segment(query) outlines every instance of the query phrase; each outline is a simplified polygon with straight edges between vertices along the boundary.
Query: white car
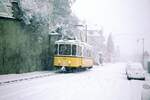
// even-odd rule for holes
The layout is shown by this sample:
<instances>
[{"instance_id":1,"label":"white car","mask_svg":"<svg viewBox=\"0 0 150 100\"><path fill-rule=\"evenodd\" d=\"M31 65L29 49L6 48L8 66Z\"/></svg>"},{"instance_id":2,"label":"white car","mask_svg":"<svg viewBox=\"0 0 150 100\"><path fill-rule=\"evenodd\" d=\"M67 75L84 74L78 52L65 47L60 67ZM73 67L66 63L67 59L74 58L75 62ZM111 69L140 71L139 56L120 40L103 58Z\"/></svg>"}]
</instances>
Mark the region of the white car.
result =
<instances>
[{"instance_id":1,"label":"white car","mask_svg":"<svg viewBox=\"0 0 150 100\"><path fill-rule=\"evenodd\" d=\"M141 64L139 63L135 63L131 64L128 64L126 68L126 73L128 81L129 80L134 79L138 79L145 80L145 72Z\"/></svg>"}]
</instances>

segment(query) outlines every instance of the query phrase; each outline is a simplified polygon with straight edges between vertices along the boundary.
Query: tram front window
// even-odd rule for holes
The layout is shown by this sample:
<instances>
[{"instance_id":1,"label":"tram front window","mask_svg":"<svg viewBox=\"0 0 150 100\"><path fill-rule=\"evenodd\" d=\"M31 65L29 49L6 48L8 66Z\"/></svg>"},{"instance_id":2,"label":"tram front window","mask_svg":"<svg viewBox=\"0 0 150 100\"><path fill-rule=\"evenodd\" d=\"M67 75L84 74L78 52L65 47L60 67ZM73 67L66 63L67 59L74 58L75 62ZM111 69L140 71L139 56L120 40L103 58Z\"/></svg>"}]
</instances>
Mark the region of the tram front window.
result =
<instances>
[{"instance_id":1,"label":"tram front window","mask_svg":"<svg viewBox=\"0 0 150 100\"><path fill-rule=\"evenodd\" d=\"M72 55L74 55L75 57L76 53L76 45L72 45Z\"/></svg>"},{"instance_id":2,"label":"tram front window","mask_svg":"<svg viewBox=\"0 0 150 100\"><path fill-rule=\"evenodd\" d=\"M59 47L59 54L62 55L71 55L71 45L69 44L60 44Z\"/></svg>"}]
</instances>

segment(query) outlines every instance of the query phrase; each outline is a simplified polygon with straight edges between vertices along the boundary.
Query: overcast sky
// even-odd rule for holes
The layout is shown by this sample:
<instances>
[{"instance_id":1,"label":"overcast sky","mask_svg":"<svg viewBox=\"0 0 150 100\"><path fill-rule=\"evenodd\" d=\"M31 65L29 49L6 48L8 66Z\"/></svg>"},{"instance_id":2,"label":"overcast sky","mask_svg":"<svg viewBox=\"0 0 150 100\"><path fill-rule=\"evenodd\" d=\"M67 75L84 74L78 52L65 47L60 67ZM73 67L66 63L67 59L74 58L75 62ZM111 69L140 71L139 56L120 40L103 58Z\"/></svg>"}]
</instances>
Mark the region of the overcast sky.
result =
<instances>
[{"instance_id":1,"label":"overcast sky","mask_svg":"<svg viewBox=\"0 0 150 100\"><path fill-rule=\"evenodd\" d=\"M117 45L119 45L122 53L128 54L132 54L136 52L134 51L137 50L137 42L136 42L138 38L145 38L145 47L149 52L150 50L150 40L149 42L150 34L150 0L76 0L76 2L73 6L73 12L82 20L86 20L87 23L91 23L96 24L103 26L105 36L108 36L109 33L112 33L113 36ZM138 49L141 49L142 47L142 40L138 45ZM128 49L126 51L124 48L124 47ZM140 50L137 51L141 52Z\"/></svg>"}]
</instances>

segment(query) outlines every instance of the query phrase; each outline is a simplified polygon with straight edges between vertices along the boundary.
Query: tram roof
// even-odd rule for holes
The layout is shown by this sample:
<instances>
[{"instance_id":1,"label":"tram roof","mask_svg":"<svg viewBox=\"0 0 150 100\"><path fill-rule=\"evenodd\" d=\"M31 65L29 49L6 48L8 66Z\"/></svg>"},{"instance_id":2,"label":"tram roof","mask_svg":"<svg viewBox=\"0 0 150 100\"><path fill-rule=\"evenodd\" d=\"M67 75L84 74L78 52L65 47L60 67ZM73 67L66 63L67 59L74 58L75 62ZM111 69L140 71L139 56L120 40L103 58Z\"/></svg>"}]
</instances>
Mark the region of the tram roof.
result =
<instances>
[{"instance_id":1,"label":"tram roof","mask_svg":"<svg viewBox=\"0 0 150 100\"><path fill-rule=\"evenodd\" d=\"M78 40L59 40L54 43L56 44L72 44L85 45L89 47L92 47L90 45L84 42L82 42Z\"/></svg>"}]
</instances>

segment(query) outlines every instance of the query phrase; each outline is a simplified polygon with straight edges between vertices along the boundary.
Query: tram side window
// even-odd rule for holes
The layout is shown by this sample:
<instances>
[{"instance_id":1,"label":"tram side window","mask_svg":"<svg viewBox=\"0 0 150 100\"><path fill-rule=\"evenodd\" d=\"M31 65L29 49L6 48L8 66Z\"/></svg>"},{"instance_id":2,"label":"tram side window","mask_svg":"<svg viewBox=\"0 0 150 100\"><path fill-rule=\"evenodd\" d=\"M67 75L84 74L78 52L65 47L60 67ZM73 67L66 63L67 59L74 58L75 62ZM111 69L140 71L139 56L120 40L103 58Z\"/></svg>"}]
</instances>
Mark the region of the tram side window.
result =
<instances>
[{"instance_id":1,"label":"tram side window","mask_svg":"<svg viewBox=\"0 0 150 100\"><path fill-rule=\"evenodd\" d=\"M88 49L86 47L86 57L88 57L89 53Z\"/></svg>"},{"instance_id":2,"label":"tram side window","mask_svg":"<svg viewBox=\"0 0 150 100\"><path fill-rule=\"evenodd\" d=\"M81 46L77 46L77 55L80 56L82 55L82 50Z\"/></svg>"},{"instance_id":3,"label":"tram side window","mask_svg":"<svg viewBox=\"0 0 150 100\"><path fill-rule=\"evenodd\" d=\"M92 57L92 53L90 49L89 52L89 57Z\"/></svg>"},{"instance_id":4,"label":"tram side window","mask_svg":"<svg viewBox=\"0 0 150 100\"><path fill-rule=\"evenodd\" d=\"M91 57L91 50L87 48L84 48L83 52L83 56L86 57Z\"/></svg>"},{"instance_id":5,"label":"tram side window","mask_svg":"<svg viewBox=\"0 0 150 100\"><path fill-rule=\"evenodd\" d=\"M88 49L88 57L92 57L92 54L91 49Z\"/></svg>"},{"instance_id":6,"label":"tram side window","mask_svg":"<svg viewBox=\"0 0 150 100\"><path fill-rule=\"evenodd\" d=\"M84 46L83 52L83 56L86 57L87 57L87 50Z\"/></svg>"},{"instance_id":7,"label":"tram side window","mask_svg":"<svg viewBox=\"0 0 150 100\"><path fill-rule=\"evenodd\" d=\"M58 44L55 44L55 54L58 54Z\"/></svg>"},{"instance_id":8,"label":"tram side window","mask_svg":"<svg viewBox=\"0 0 150 100\"><path fill-rule=\"evenodd\" d=\"M72 45L72 55L74 55L75 57L76 53L76 45Z\"/></svg>"},{"instance_id":9,"label":"tram side window","mask_svg":"<svg viewBox=\"0 0 150 100\"><path fill-rule=\"evenodd\" d=\"M59 54L62 55L71 55L71 45L69 44L60 44L59 47Z\"/></svg>"}]
</instances>

